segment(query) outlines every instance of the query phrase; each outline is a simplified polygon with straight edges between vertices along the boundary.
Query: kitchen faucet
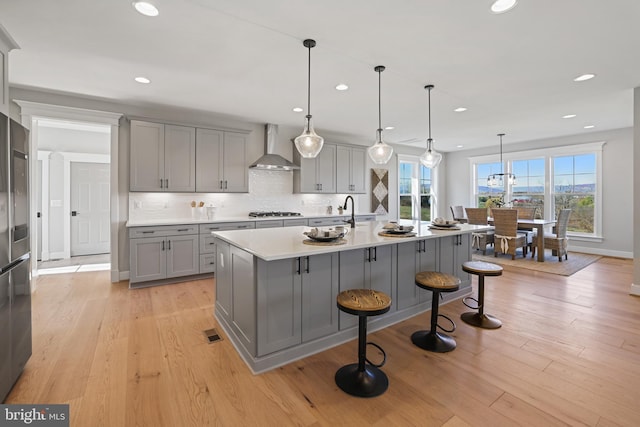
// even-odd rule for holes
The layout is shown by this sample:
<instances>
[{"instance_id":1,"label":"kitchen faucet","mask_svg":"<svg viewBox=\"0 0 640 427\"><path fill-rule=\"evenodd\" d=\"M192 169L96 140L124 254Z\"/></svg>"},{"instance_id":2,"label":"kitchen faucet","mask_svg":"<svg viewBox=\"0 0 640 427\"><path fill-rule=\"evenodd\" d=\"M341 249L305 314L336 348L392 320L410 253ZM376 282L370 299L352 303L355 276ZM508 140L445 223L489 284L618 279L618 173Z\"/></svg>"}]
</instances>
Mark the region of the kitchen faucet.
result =
<instances>
[{"instance_id":1,"label":"kitchen faucet","mask_svg":"<svg viewBox=\"0 0 640 427\"><path fill-rule=\"evenodd\" d=\"M355 211L354 200L352 196L348 195L345 200L345 201L343 209L347 210L347 204L349 199L351 199L351 219L344 222L350 224L350 228L355 228L355 217L354 215Z\"/></svg>"}]
</instances>

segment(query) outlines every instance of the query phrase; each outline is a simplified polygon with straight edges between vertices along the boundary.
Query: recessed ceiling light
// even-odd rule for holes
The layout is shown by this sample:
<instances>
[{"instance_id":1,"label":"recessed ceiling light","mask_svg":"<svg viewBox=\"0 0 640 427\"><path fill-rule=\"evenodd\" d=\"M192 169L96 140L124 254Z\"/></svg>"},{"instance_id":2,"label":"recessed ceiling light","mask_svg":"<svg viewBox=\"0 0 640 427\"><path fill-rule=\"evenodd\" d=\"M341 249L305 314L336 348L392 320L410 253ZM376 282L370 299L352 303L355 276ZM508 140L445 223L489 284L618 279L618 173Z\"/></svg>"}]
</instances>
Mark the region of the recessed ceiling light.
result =
<instances>
[{"instance_id":1,"label":"recessed ceiling light","mask_svg":"<svg viewBox=\"0 0 640 427\"><path fill-rule=\"evenodd\" d=\"M347 84L341 83L342 84L338 84L335 88L339 91L344 91L349 89L349 86Z\"/></svg>"},{"instance_id":2,"label":"recessed ceiling light","mask_svg":"<svg viewBox=\"0 0 640 427\"><path fill-rule=\"evenodd\" d=\"M459 107L453 110L456 112L463 112L467 110L467 108L463 107Z\"/></svg>"},{"instance_id":3,"label":"recessed ceiling light","mask_svg":"<svg viewBox=\"0 0 640 427\"><path fill-rule=\"evenodd\" d=\"M463 148L464 146L460 144L455 147L459 148Z\"/></svg>"},{"instance_id":4,"label":"recessed ceiling light","mask_svg":"<svg viewBox=\"0 0 640 427\"><path fill-rule=\"evenodd\" d=\"M491 7L492 12L497 14L506 12L516 6L517 2L516 0L497 0L495 1L494 1Z\"/></svg>"},{"instance_id":5,"label":"recessed ceiling light","mask_svg":"<svg viewBox=\"0 0 640 427\"><path fill-rule=\"evenodd\" d=\"M142 1L134 1L133 4L134 8L140 13L146 16L156 17L159 13L159 10L152 4L148 2Z\"/></svg>"},{"instance_id":6,"label":"recessed ceiling light","mask_svg":"<svg viewBox=\"0 0 640 427\"><path fill-rule=\"evenodd\" d=\"M134 80L139 83L144 84L149 84L151 82L148 78L140 76L141 77L136 77Z\"/></svg>"},{"instance_id":7,"label":"recessed ceiling light","mask_svg":"<svg viewBox=\"0 0 640 427\"><path fill-rule=\"evenodd\" d=\"M568 119L576 117L576 114L569 114L562 117L564 119Z\"/></svg>"},{"instance_id":8,"label":"recessed ceiling light","mask_svg":"<svg viewBox=\"0 0 640 427\"><path fill-rule=\"evenodd\" d=\"M294 107L292 110L292 111L297 112L302 112L304 111L303 108L299 107Z\"/></svg>"},{"instance_id":9,"label":"recessed ceiling light","mask_svg":"<svg viewBox=\"0 0 640 427\"><path fill-rule=\"evenodd\" d=\"M389 126L385 127L385 130L393 130L396 128L393 126Z\"/></svg>"},{"instance_id":10,"label":"recessed ceiling light","mask_svg":"<svg viewBox=\"0 0 640 427\"><path fill-rule=\"evenodd\" d=\"M576 82L580 82L592 79L593 78L597 75L594 74L584 74L574 78L575 83Z\"/></svg>"},{"instance_id":11,"label":"recessed ceiling light","mask_svg":"<svg viewBox=\"0 0 640 427\"><path fill-rule=\"evenodd\" d=\"M584 126L584 129L590 129L595 128L595 125L588 125Z\"/></svg>"}]
</instances>

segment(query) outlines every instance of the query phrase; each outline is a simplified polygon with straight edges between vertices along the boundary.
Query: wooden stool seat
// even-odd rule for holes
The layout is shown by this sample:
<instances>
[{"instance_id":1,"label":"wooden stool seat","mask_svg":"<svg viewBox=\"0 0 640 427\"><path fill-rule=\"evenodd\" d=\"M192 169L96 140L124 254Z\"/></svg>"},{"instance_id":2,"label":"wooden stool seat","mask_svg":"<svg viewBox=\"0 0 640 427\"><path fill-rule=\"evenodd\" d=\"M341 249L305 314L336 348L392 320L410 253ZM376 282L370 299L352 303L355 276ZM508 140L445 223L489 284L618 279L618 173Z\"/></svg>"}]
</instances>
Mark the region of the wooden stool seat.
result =
<instances>
[{"instance_id":1,"label":"wooden stool seat","mask_svg":"<svg viewBox=\"0 0 640 427\"><path fill-rule=\"evenodd\" d=\"M386 313L390 309L391 303L391 298L384 293L369 289L352 289L341 292L337 297L337 303L339 309L350 314L357 315L373 316Z\"/></svg>"},{"instance_id":2,"label":"wooden stool seat","mask_svg":"<svg viewBox=\"0 0 640 427\"><path fill-rule=\"evenodd\" d=\"M503 268L499 265L481 261L467 261L462 264L463 271L478 276L478 299L470 297L464 298L463 302L467 307L478 310L478 312L467 312L462 314L461 318L465 323L485 329L495 329L500 328L502 324L500 320L491 315L484 313L484 276L500 276L503 272ZM476 302L477 306L473 307L466 302L468 299Z\"/></svg>"},{"instance_id":3,"label":"wooden stool seat","mask_svg":"<svg viewBox=\"0 0 640 427\"><path fill-rule=\"evenodd\" d=\"M358 345L358 363L349 364L342 367L336 372L335 377L336 384L345 392L352 395L362 397L374 397L380 395L388 389L388 379L385 373L379 369L386 361L386 354L382 348L374 343L366 342L367 317L384 314L390 310L392 300L388 295L382 292L370 289L350 289L339 293L336 300L339 310L359 316ZM366 345L373 345L383 353L383 361L377 365L372 364L366 357Z\"/></svg>"},{"instance_id":4,"label":"wooden stool seat","mask_svg":"<svg viewBox=\"0 0 640 427\"><path fill-rule=\"evenodd\" d=\"M502 275L503 269L500 265L482 261L467 261L462 264L462 270L468 273L480 275L481 274L487 276L498 276Z\"/></svg>"},{"instance_id":5,"label":"wooden stool seat","mask_svg":"<svg viewBox=\"0 0 640 427\"><path fill-rule=\"evenodd\" d=\"M427 271L423 272L416 273L415 279L416 285L427 290L433 290L435 289L444 292L449 292L458 290L461 282L460 279L455 276L449 274L433 271Z\"/></svg>"},{"instance_id":6,"label":"wooden stool seat","mask_svg":"<svg viewBox=\"0 0 640 427\"><path fill-rule=\"evenodd\" d=\"M416 274L415 279L416 286L428 290L432 292L431 327L429 331L426 330L414 332L411 337L413 343L417 346L426 350L436 352L445 352L452 351L456 346L455 340L451 337L436 330L438 327L446 332L451 332L455 331L455 324L452 319L444 315L438 314L440 292L453 292L458 290L461 282L459 278L449 274L433 271L424 271ZM449 330L445 329L438 325L437 321L439 316L445 318L451 322L452 328Z\"/></svg>"}]
</instances>

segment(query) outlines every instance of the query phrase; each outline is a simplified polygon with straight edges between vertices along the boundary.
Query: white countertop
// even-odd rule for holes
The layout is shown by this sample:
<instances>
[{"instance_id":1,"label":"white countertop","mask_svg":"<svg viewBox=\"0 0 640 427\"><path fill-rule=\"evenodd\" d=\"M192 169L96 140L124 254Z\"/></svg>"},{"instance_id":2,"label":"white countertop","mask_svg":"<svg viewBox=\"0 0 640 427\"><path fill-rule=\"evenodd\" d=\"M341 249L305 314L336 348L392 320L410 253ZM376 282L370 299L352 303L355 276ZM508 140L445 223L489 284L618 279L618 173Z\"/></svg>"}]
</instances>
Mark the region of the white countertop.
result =
<instances>
[{"instance_id":1,"label":"white countertop","mask_svg":"<svg viewBox=\"0 0 640 427\"><path fill-rule=\"evenodd\" d=\"M328 218L339 218L350 217L350 214L343 214L341 215L313 215L291 216L250 217L248 215L228 216L229 217L216 216L212 219L187 217L185 218L168 218L164 219L150 218L149 219L143 218L127 221L126 227L151 226L201 224L208 224L229 222L262 221L288 220L295 219ZM376 215L373 213L357 213L356 216L365 215Z\"/></svg>"},{"instance_id":2,"label":"white countertop","mask_svg":"<svg viewBox=\"0 0 640 427\"><path fill-rule=\"evenodd\" d=\"M463 234L490 229L490 226L484 226L464 224L459 225L460 229L444 230L430 230L426 221L420 224L402 220L400 224L414 224L416 236L412 237L385 237L377 235L385 223L384 221L358 223L355 228L348 229L349 233L345 237L346 243L341 245L331 245L323 246L309 245L302 243L307 237L302 233L313 228L304 226L277 228L219 231L211 233L216 237L267 261L341 251L406 242L427 238L437 238L450 235Z\"/></svg>"}]
</instances>

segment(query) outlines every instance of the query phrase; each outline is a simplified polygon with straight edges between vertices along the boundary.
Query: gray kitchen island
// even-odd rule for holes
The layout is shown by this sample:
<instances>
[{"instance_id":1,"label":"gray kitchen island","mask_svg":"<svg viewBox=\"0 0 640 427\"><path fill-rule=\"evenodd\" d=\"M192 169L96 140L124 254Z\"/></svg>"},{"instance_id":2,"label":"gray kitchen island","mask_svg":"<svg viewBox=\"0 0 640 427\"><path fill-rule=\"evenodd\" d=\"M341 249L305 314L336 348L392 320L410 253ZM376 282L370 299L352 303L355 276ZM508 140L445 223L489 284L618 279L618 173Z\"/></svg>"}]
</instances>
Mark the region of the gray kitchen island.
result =
<instances>
[{"instance_id":1,"label":"gray kitchen island","mask_svg":"<svg viewBox=\"0 0 640 427\"><path fill-rule=\"evenodd\" d=\"M342 244L323 245L305 244L307 227L222 231L212 233L217 247L215 317L241 356L254 373L260 373L329 348L357 337L357 317L340 312L336 305L336 295L345 289L370 288L387 293L392 299L392 307L388 313L369 320L369 331L375 331L431 309L431 293L418 288L413 280L417 271L432 270L458 275L462 282L459 291L445 295L444 302L458 299L471 293L471 277L461 269L461 264L471 258L471 232L488 229L484 226L461 224L455 230L429 230L429 223L400 222L414 225L415 236L406 237L384 237L379 235L384 222L360 223L346 235Z\"/></svg>"}]
</instances>

